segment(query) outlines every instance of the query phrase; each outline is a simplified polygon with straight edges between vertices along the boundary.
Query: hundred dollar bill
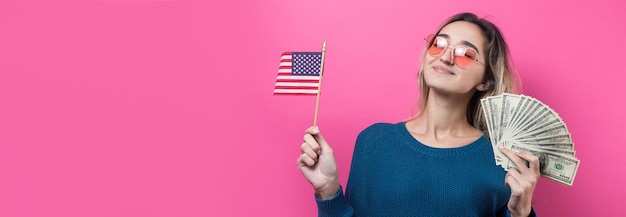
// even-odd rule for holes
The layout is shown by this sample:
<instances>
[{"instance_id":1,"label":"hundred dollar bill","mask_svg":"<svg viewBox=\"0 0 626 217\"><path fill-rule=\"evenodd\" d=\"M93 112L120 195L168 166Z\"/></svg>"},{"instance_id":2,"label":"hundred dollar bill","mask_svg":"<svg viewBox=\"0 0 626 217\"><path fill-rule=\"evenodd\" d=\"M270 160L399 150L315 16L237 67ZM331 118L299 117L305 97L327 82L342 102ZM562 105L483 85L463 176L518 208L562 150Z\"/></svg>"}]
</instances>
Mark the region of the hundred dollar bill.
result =
<instances>
[{"instance_id":1,"label":"hundred dollar bill","mask_svg":"<svg viewBox=\"0 0 626 217\"><path fill-rule=\"evenodd\" d=\"M533 131L530 131L524 134L518 135L516 137L521 140L523 140L527 138L535 138L540 137L555 136L559 135L570 134L569 133L565 125L561 123L556 123L550 126L545 127L540 129L537 129Z\"/></svg>"},{"instance_id":2,"label":"hundred dollar bill","mask_svg":"<svg viewBox=\"0 0 626 217\"><path fill-rule=\"evenodd\" d=\"M499 135L498 137L502 140L504 140L508 139L508 135L506 134L505 133L508 128L512 127L513 115L515 112L519 104L520 100L522 97L520 95L508 94L506 93L502 95L502 108L500 120L501 120Z\"/></svg>"},{"instance_id":3,"label":"hundred dollar bill","mask_svg":"<svg viewBox=\"0 0 626 217\"><path fill-rule=\"evenodd\" d=\"M518 139L517 141L520 141L520 143L529 144L570 144L572 143L571 136L570 134L560 134L558 135L553 135L549 136L541 137Z\"/></svg>"},{"instance_id":4,"label":"hundred dollar bill","mask_svg":"<svg viewBox=\"0 0 626 217\"><path fill-rule=\"evenodd\" d=\"M516 131L516 130L519 125L519 119L526 114L526 109L529 103L527 103L529 98L522 95L520 95L519 98L518 102L513 102L514 105L517 104L513 109L514 109L512 116L512 119L508 125L507 128L503 129L503 137L507 138L511 138L513 136L513 132ZM512 99L514 98L509 98Z\"/></svg>"},{"instance_id":5,"label":"hundred dollar bill","mask_svg":"<svg viewBox=\"0 0 626 217\"><path fill-rule=\"evenodd\" d=\"M494 134L493 136L494 131L493 126L494 128L494 122L493 118L492 118L494 114L492 114L493 109L490 108L490 105L487 98L483 98L482 100L481 98L481 104L483 111L484 117L485 115L485 120L487 123L488 132L490 140L494 143Z\"/></svg>"},{"instance_id":6,"label":"hundred dollar bill","mask_svg":"<svg viewBox=\"0 0 626 217\"><path fill-rule=\"evenodd\" d=\"M540 149L549 152L555 153L556 154L565 156L575 158L575 150L559 149Z\"/></svg>"},{"instance_id":7,"label":"hundred dollar bill","mask_svg":"<svg viewBox=\"0 0 626 217\"><path fill-rule=\"evenodd\" d=\"M551 144L545 143L547 144L534 144L524 143L520 141L512 141L518 144L524 144L524 145L532 148L541 149L552 150L550 149L564 150L568 150L573 151L574 149L574 143L564 143L554 144L556 143Z\"/></svg>"},{"instance_id":8,"label":"hundred dollar bill","mask_svg":"<svg viewBox=\"0 0 626 217\"><path fill-rule=\"evenodd\" d=\"M487 123L488 132L494 153L494 158L496 165L501 165L502 159L501 155L495 146L497 145L497 132L499 132L497 128L499 124L496 119L499 113L495 103L491 101L499 97L490 97L488 98L481 99L481 103L484 115L485 115L485 120Z\"/></svg>"},{"instance_id":9,"label":"hundred dollar bill","mask_svg":"<svg viewBox=\"0 0 626 217\"><path fill-rule=\"evenodd\" d=\"M500 95L501 96L496 96L488 98L487 103L488 107L486 108L490 111L492 122L492 130L494 131L492 140L494 144L498 144L500 138L498 137L499 135L501 123L500 117L501 107L501 102L502 96Z\"/></svg>"},{"instance_id":10,"label":"hundred dollar bill","mask_svg":"<svg viewBox=\"0 0 626 217\"><path fill-rule=\"evenodd\" d=\"M492 144L492 148L494 152L494 160L497 165L501 165L503 157L505 156L497 150L496 146L499 142L500 132L501 132L500 125L500 121L501 113L502 109L500 109L501 102L502 100L502 96L495 96L485 99L481 100L481 105L482 103L489 133L490 140Z\"/></svg>"},{"instance_id":11,"label":"hundred dollar bill","mask_svg":"<svg viewBox=\"0 0 626 217\"><path fill-rule=\"evenodd\" d=\"M544 151L521 146L515 144L511 144L510 148L514 150L518 150L528 152L534 155L539 157L540 161L540 172L542 176L554 181L570 186L572 185L580 162L578 159L573 158L566 156L555 154L551 152ZM507 171L512 168L516 167L512 161L507 160L505 168Z\"/></svg>"}]
</instances>

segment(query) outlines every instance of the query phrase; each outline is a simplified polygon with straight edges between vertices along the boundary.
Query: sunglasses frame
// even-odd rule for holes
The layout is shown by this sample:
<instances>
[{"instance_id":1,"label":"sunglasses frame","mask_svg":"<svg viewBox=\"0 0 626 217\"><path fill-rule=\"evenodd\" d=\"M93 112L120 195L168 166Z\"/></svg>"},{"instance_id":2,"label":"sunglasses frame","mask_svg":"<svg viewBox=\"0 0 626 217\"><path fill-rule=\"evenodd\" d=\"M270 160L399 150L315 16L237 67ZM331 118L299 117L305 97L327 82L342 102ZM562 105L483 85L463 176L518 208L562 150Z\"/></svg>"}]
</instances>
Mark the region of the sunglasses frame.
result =
<instances>
[{"instance_id":1,"label":"sunglasses frame","mask_svg":"<svg viewBox=\"0 0 626 217\"><path fill-rule=\"evenodd\" d=\"M440 56L444 54L446 50L446 49L451 48L454 55L453 60L454 58L454 64L461 68L467 68L472 62L476 62L480 63L484 65L485 63L478 60L479 54L477 51L472 48L466 46L460 45L458 45L454 47L448 45L448 41L444 38L434 34L431 34L424 38L425 42L426 40L428 54L432 56ZM462 58L465 56L457 56L456 53L456 49L460 47L462 47L462 48L467 50L471 50L476 53L476 55L472 61L464 65L461 65L457 63L460 61L456 61L456 58ZM434 44L435 39L438 39L436 38L440 38L446 41L447 46L442 49L439 53L435 54L431 54L430 50L431 48ZM431 38L430 42L429 38Z\"/></svg>"}]
</instances>

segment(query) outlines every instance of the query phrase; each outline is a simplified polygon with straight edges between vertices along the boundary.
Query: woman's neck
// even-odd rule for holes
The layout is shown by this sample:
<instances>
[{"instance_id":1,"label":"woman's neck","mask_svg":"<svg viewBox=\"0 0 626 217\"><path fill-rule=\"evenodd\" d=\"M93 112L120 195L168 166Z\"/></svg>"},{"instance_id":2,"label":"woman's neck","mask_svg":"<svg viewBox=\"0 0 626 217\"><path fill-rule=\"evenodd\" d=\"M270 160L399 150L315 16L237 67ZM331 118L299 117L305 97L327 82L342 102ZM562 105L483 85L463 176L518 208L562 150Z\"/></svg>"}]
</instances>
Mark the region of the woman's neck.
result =
<instances>
[{"instance_id":1,"label":"woman's neck","mask_svg":"<svg viewBox=\"0 0 626 217\"><path fill-rule=\"evenodd\" d=\"M441 140L445 140L450 137L463 137L474 136L477 134L476 129L469 124L467 114L467 110L471 95L455 95L441 94L436 92L431 89L429 92L427 103L421 115L410 124L412 128L411 131L415 134L423 136L435 141Z\"/></svg>"}]
</instances>

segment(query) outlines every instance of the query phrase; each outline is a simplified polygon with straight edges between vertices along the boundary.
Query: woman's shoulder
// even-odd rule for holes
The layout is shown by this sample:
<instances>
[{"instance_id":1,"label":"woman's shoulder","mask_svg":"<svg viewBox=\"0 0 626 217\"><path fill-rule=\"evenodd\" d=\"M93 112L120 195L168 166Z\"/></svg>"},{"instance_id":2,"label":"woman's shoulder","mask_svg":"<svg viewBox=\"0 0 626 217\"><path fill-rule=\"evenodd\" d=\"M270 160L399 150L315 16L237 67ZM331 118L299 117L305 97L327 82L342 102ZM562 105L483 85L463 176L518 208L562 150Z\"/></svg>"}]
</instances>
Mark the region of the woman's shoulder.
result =
<instances>
[{"instance_id":1,"label":"woman's shoulder","mask_svg":"<svg viewBox=\"0 0 626 217\"><path fill-rule=\"evenodd\" d=\"M363 139L367 140L371 140L387 135L396 131L399 127L403 127L405 123L403 122L395 123L391 123L379 122L371 125L366 128L359 133L358 140Z\"/></svg>"},{"instance_id":2,"label":"woman's shoulder","mask_svg":"<svg viewBox=\"0 0 626 217\"><path fill-rule=\"evenodd\" d=\"M395 123L380 122L372 124L363 130L363 132L370 131L375 131L388 130L396 127L399 125L404 124L404 122Z\"/></svg>"}]
</instances>

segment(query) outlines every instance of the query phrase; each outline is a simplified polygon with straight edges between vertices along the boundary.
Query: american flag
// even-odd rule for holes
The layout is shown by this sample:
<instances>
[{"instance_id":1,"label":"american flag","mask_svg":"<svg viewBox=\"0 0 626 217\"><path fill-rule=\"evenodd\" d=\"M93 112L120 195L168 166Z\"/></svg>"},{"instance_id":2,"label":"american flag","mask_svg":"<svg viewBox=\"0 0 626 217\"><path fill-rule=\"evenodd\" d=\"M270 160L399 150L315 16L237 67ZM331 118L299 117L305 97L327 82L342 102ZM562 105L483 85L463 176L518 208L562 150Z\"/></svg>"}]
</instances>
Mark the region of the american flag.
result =
<instances>
[{"instance_id":1,"label":"american flag","mask_svg":"<svg viewBox=\"0 0 626 217\"><path fill-rule=\"evenodd\" d=\"M320 69L322 54L322 52L284 52L281 57L281 59L274 91L274 95L315 95L318 93L320 76Z\"/></svg>"}]
</instances>

